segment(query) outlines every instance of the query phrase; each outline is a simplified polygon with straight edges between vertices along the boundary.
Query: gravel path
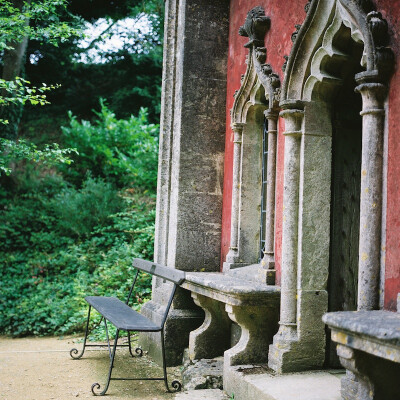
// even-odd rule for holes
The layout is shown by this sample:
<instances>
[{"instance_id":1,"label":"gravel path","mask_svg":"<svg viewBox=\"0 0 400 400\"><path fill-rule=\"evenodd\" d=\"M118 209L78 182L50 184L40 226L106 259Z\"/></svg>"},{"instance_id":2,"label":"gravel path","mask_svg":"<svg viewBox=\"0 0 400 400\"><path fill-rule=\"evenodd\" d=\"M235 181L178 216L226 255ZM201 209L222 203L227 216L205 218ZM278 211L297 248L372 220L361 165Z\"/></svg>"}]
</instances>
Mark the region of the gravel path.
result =
<instances>
[{"instance_id":1,"label":"gravel path","mask_svg":"<svg viewBox=\"0 0 400 400\"><path fill-rule=\"evenodd\" d=\"M95 348L86 349L84 356L81 360L72 360L68 353L72 347L82 348L78 338L23 338L13 339L6 337L0 337L0 400L48 400L93 399L90 389L93 382L98 382L103 386L108 372L109 360L107 349L99 351ZM106 398L118 400L127 399L154 400L173 399L174 395L166 392L163 382L145 381L112 381ZM114 368L115 376L143 376L162 376L161 369L145 356L141 359L133 359L125 347L117 350L117 355ZM169 373L169 380L179 378L179 369L170 368Z\"/></svg>"}]
</instances>

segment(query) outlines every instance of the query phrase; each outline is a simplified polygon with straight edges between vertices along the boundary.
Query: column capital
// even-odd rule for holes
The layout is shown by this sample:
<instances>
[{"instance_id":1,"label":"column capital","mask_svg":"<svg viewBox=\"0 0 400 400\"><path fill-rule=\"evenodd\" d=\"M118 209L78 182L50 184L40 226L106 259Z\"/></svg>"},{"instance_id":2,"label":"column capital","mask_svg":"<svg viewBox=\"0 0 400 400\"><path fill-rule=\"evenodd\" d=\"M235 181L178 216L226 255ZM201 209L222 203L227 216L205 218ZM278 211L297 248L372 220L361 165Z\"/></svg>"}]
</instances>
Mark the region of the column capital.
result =
<instances>
[{"instance_id":1,"label":"column capital","mask_svg":"<svg viewBox=\"0 0 400 400\"><path fill-rule=\"evenodd\" d=\"M302 135L302 126L304 114L304 110L300 109L294 109L290 108L288 109L284 109L280 112L279 116L285 118L285 130L282 135L288 136L292 136L297 137Z\"/></svg>"},{"instance_id":2,"label":"column capital","mask_svg":"<svg viewBox=\"0 0 400 400\"><path fill-rule=\"evenodd\" d=\"M281 101L279 105L280 105L281 109L284 110L293 109L304 110L304 102L300 100L297 100L289 99L287 100Z\"/></svg>"},{"instance_id":3,"label":"column capital","mask_svg":"<svg viewBox=\"0 0 400 400\"><path fill-rule=\"evenodd\" d=\"M266 110L265 109L264 114L265 118L269 120L277 120L279 116L279 109L275 109L271 108Z\"/></svg>"},{"instance_id":4,"label":"column capital","mask_svg":"<svg viewBox=\"0 0 400 400\"><path fill-rule=\"evenodd\" d=\"M237 132L241 133L246 124L245 123L237 122L233 122L231 125L231 129L235 132Z\"/></svg>"}]
</instances>

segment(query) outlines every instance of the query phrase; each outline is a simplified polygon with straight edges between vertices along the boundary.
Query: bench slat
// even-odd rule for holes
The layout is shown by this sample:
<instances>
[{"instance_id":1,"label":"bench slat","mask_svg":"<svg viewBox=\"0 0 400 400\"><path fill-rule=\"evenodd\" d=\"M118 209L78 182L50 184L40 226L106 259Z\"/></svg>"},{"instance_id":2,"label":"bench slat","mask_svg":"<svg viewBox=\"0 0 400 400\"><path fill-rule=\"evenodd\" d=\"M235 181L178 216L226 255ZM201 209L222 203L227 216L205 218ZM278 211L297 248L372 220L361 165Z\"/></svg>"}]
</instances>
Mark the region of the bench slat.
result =
<instances>
[{"instance_id":1,"label":"bench slat","mask_svg":"<svg viewBox=\"0 0 400 400\"><path fill-rule=\"evenodd\" d=\"M151 320L140 314L118 299L114 297L89 296L84 299L102 315L109 321L119 329L130 331L160 331L161 327L152 322Z\"/></svg>"},{"instance_id":2,"label":"bench slat","mask_svg":"<svg viewBox=\"0 0 400 400\"><path fill-rule=\"evenodd\" d=\"M180 285L184 282L185 278L185 272L173 268L162 266L159 264L137 258L134 258L132 264L133 266L138 269L157 276L172 282L178 285Z\"/></svg>"}]
</instances>

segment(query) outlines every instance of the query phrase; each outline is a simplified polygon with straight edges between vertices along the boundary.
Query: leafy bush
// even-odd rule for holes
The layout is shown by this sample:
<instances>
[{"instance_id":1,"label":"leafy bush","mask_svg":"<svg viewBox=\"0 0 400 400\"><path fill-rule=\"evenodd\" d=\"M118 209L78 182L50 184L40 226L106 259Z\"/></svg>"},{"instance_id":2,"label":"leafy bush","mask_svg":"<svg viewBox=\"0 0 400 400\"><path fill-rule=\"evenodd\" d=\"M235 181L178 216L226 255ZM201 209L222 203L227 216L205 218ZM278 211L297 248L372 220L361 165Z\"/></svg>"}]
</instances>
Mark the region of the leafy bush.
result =
<instances>
[{"instance_id":1,"label":"leafy bush","mask_svg":"<svg viewBox=\"0 0 400 400\"><path fill-rule=\"evenodd\" d=\"M70 127L62 127L64 146L78 149L79 155L74 157L74 165L69 167L65 166L63 170L73 182L80 183L89 170L94 177L105 178L120 187L128 186L143 190L155 191L157 178L158 140L159 126L148 123L147 109L141 109L138 117L132 116L127 120L117 119L114 113L110 111L105 102L101 100L101 112L96 112L97 118L93 123L84 120L80 122L69 112Z\"/></svg>"},{"instance_id":2,"label":"leafy bush","mask_svg":"<svg viewBox=\"0 0 400 400\"><path fill-rule=\"evenodd\" d=\"M18 251L0 253L0 286L2 290L0 301L0 332L14 335L68 333L83 329L87 311L87 306L83 299L87 295L116 295L122 299L126 298L134 273L131 261L133 257L152 258L152 245L154 237L154 202L143 202L139 197L124 200L124 211L110 216L109 225L95 228L85 240L77 242L61 236L55 231L47 233L47 252L35 251L26 246ZM139 279L139 285L134 294L136 308L150 297L151 280L147 277Z\"/></svg>"},{"instance_id":3,"label":"leafy bush","mask_svg":"<svg viewBox=\"0 0 400 400\"><path fill-rule=\"evenodd\" d=\"M32 334L38 335L70 333L83 330L87 314L87 305L83 298L88 295L116 295L122 299L126 299L134 273L131 261L133 257L153 259L157 144L157 125L147 125L145 111L127 121L116 120L114 115L103 103L101 115L94 126L71 118L71 127L63 131L74 142L80 155L75 160L78 172L70 169L59 172L25 166L14 171L11 186L0 188L0 332L18 336ZM147 275L141 275L133 299L133 307L137 308L150 298L151 280ZM93 315L92 320L99 318Z\"/></svg>"},{"instance_id":4,"label":"leafy bush","mask_svg":"<svg viewBox=\"0 0 400 400\"><path fill-rule=\"evenodd\" d=\"M57 221L58 229L66 235L80 237L89 235L96 226L101 226L105 224L110 215L121 209L122 201L117 192L110 183L106 183L101 179L94 179L90 177L83 183L82 189L78 190L73 187L66 187L60 194L56 195L51 204L54 214L58 216Z\"/></svg>"}]
</instances>

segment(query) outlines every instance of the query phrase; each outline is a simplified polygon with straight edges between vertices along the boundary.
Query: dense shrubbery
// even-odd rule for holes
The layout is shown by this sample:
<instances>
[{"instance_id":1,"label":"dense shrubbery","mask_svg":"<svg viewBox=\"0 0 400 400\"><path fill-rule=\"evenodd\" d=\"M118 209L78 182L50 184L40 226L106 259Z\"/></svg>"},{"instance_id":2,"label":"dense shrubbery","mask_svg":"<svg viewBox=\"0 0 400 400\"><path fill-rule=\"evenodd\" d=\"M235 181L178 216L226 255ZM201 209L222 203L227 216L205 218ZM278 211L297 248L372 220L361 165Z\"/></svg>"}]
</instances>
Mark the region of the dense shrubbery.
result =
<instances>
[{"instance_id":1,"label":"dense shrubbery","mask_svg":"<svg viewBox=\"0 0 400 400\"><path fill-rule=\"evenodd\" d=\"M0 332L14 335L67 333L82 330L87 309L83 299L85 295L119 295L122 299L126 296L133 274L131 263L132 257L152 258L154 234L154 212L157 160L157 143L158 125L148 125L146 111L142 110L139 117L132 117L128 120L117 120L112 112L103 104L96 123L80 122L71 115L70 126L62 129L66 145L76 147L80 155L76 157L74 166L58 171L46 171L27 166L14 173L12 185L0 191ZM146 276L141 276L135 296L137 306L148 298L150 293L150 279Z\"/></svg>"}]
</instances>

